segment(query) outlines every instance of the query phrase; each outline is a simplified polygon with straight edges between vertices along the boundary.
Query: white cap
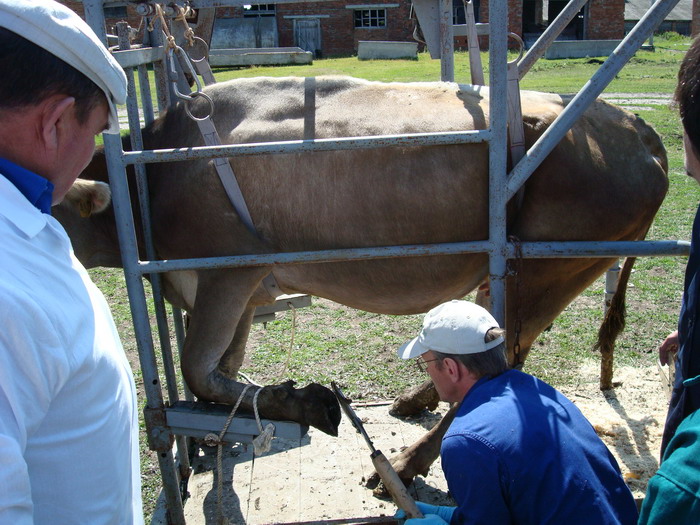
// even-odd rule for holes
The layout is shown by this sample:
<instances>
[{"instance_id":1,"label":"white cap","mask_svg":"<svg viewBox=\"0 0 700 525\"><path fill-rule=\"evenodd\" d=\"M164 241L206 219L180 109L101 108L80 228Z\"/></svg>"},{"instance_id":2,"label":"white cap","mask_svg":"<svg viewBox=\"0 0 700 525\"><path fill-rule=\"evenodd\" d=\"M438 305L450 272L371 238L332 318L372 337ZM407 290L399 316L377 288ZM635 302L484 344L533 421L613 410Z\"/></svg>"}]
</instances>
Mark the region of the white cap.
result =
<instances>
[{"instance_id":1,"label":"white cap","mask_svg":"<svg viewBox=\"0 0 700 525\"><path fill-rule=\"evenodd\" d=\"M435 307L426 314L421 332L416 338L405 344L398 351L399 358L408 359L417 357L430 350L448 354L472 354L484 352L501 344L505 339L501 336L487 343L484 340L487 332L492 328L499 328L498 324L491 314L483 308L473 303L461 300L454 300Z\"/></svg>"},{"instance_id":2,"label":"white cap","mask_svg":"<svg viewBox=\"0 0 700 525\"><path fill-rule=\"evenodd\" d=\"M93 31L76 13L64 6L51 0L0 0L0 26L12 31L46 50L84 74L91 80L105 93L109 106L109 133L119 133L119 128L116 104L124 104L126 99L126 77L124 71Z\"/></svg>"}]
</instances>

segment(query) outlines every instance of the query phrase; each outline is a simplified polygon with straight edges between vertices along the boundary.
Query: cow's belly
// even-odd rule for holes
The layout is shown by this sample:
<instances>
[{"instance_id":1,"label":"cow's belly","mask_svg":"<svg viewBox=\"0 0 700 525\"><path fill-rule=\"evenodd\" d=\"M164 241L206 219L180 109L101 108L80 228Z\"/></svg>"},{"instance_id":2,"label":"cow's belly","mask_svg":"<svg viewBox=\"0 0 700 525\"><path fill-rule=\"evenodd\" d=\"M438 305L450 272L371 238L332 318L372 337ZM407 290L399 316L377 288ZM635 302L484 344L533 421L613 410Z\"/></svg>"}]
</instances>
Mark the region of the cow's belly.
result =
<instances>
[{"instance_id":1,"label":"cow's belly","mask_svg":"<svg viewBox=\"0 0 700 525\"><path fill-rule=\"evenodd\" d=\"M455 256L435 256L366 261L288 266L275 269L275 275L283 290L289 293L305 293L325 298L361 310L384 314L411 314L423 312L447 300L462 297L475 288L488 274L488 258L484 253Z\"/></svg>"}]
</instances>

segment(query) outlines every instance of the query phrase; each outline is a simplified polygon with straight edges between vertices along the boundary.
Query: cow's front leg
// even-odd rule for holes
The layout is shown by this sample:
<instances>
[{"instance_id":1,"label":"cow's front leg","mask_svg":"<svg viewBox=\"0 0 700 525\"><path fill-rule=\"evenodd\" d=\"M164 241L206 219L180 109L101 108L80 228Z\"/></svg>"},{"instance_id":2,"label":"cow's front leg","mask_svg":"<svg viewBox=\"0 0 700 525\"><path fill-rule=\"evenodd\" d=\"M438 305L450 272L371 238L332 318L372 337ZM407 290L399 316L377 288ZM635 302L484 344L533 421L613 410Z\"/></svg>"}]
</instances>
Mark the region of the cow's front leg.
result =
<instances>
[{"instance_id":1,"label":"cow's front leg","mask_svg":"<svg viewBox=\"0 0 700 525\"><path fill-rule=\"evenodd\" d=\"M226 375L231 370L232 354L223 359L239 329L239 324L243 321L239 334L249 330L250 316L245 315L250 297L268 271L262 267L230 270L212 270L199 272L195 304L190 313L190 322L184 343L181 363L183 375L188 386L197 397L203 400L235 405L245 386ZM337 435L337 428L340 422L340 409L333 393L322 385L312 384L300 389L293 388L293 381L280 385L263 387L257 399L259 415L267 419L288 420L315 427L332 435ZM255 389L248 389L241 403L242 408L252 410Z\"/></svg>"},{"instance_id":2,"label":"cow's front leg","mask_svg":"<svg viewBox=\"0 0 700 525\"><path fill-rule=\"evenodd\" d=\"M255 307L248 305L241 317L236 328L232 341L224 353L219 363L219 369L223 374L232 379L236 379L238 371L242 365L245 355L246 346L255 313Z\"/></svg>"}]
</instances>

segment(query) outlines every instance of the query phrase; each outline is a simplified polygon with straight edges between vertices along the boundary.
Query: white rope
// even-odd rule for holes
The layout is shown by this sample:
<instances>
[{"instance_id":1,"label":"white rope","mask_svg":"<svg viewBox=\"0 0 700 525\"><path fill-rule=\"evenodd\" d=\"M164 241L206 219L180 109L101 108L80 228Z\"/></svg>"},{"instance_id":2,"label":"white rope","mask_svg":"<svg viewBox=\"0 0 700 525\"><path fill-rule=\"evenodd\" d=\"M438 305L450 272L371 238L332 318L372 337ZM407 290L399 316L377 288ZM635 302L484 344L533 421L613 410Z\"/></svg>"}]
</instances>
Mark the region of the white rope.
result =
<instances>
[{"instance_id":1,"label":"white rope","mask_svg":"<svg viewBox=\"0 0 700 525\"><path fill-rule=\"evenodd\" d=\"M222 457L223 453L224 437L247 391L255 385L249 384L244 387L238 399L219 434L210 433L205 436L204 441L207 446L217 446L217 521L218 525L230 525L229 520L223 515L223 476ZM271 442L275 429L274 425L269 422L263 430L259 414L257 401L262 388L261 386L256 391L253 397L253 408L256 421L260 433L257 437L253 439L254 451L256 457L269 451L271 447Z\"/></svg>"},{"instance_id":2,"label":"white rope","mask_svg":"<svg viewBox=\"0 0 700 525\"><path fill-rule=\"evenodd\" d=\"M229 525L228 519L224 517L222 505L223 487L222 451L224 442L223 439L234 416L243 399L245 394L253 385L246 385L240 395L234 407L228 417L222 430L218 436L213 433L207 434L204 439L205 443L209 446L217 445L217 523L220 525Z\"/></svg>"}]
</instances>

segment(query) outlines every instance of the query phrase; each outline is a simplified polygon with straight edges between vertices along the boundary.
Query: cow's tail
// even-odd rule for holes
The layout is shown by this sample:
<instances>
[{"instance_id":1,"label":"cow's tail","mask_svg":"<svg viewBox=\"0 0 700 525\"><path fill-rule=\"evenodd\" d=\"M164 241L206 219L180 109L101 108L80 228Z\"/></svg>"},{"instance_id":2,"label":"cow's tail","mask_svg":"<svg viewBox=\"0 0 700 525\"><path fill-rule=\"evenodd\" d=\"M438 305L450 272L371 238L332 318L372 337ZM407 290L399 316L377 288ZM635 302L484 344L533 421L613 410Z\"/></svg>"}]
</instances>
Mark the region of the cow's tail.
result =
<instances>
[{"instance_id":1,"label":"cow's tail","mask_svg":"<svg viewBox=\"0 0 700 525\"><path fill-rule=\"evenodd\" d=\"M615 342L618 336L623 330L625 326L626 308L625 304L627 287L630 275L636 258L632 257L627 257L619 276L617 287L608 310L598 332L598 339L594 348L601 351L601 363L600 386L601 390L607 390L612 388L613 366L613 357Z\"/></svg>"}]
</instances>

